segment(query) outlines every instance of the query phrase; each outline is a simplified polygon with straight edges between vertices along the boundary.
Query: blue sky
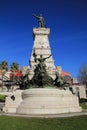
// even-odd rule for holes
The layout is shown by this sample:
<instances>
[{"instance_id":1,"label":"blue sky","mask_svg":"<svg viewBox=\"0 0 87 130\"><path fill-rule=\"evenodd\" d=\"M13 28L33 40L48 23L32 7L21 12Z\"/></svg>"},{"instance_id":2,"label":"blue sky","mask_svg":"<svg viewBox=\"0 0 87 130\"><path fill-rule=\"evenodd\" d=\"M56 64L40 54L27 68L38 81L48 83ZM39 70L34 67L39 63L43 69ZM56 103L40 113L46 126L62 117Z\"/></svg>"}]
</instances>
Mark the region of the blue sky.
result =
<instances>
[{"instance_id":1,"label":"blue sky","mask_svg":"<svg viewBox=\"0 0 87 130\"><path fill-rule=\"evenodd\" d=\"M30 58L33 45L32 29L35 27L38 27L37 20L31 15L34 13L37 15L42 14L45 20L46 26L51 29L51 33L49 38L50 42L50 47L51 45L53 58L55 61L55 65L58 66L62 66L63 70L71 73L73 77L76 77L79 69L82 64L87 64L87 0L0 0L0 62L4 60L8 61L9 66L12 62L18 62L21 67L24 66L28 66L28 62Z\"/></svg>"}]
</instances>

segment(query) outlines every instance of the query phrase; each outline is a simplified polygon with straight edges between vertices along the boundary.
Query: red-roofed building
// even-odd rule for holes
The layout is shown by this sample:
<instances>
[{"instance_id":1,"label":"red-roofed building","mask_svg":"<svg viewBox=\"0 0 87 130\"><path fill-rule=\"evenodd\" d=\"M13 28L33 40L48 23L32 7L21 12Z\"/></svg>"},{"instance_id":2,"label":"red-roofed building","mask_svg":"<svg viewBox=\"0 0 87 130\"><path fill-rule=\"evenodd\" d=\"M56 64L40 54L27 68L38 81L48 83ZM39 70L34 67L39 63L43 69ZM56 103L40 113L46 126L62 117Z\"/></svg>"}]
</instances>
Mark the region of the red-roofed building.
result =
<instances>
[{"instance_id":1,"label":"red-roofed building","mask_svg":"<svg viewBox=\"0 0 87 130\"><path fill-rule=\"evenodd\" d=\"M60 76L62 77L63 81L68 82L66 83L72 84L71 74L67 72L63 71L61 71Z\"/></svg>"},{"instance_id":2,"label":"red-roofed building","mask_svg":"<svg viewBox=\"0 0 87 130\"><path fill-rule=\"evenodd\" d=\"M15 72L15 76L18 78L23 76L22 71L17 71L19 72ZM13 76L13 73L11 71L10 76L10 80Z\"/></svg>"},{"instance_id":3,"label":"red-roofed building","mask_svg":"<svg viewBox=\"0 0 87 130\"><path fill-rule=\"evenodd\" d=\"M67 76L71 77L71 74L67 72L63 71L60 73L61 77Z\"/></svg>"}]
</instances>

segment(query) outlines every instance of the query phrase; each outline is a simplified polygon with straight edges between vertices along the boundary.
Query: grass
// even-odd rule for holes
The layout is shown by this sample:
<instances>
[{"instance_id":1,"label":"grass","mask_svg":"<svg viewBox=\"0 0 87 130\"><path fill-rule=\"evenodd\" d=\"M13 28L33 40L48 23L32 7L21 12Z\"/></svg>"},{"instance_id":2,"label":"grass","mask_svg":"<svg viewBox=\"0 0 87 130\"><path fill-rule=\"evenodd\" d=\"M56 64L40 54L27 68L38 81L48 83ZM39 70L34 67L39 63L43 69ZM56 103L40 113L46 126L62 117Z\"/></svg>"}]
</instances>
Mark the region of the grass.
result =
<instances>
[{"instance_id":1,"label":"grass","mask_svg":"<svg viewBox=\"0 0 87 130\"><path fill-rule=\"evenodd\" d=\"M32 118L18 117L2 116L0 116L0 130L87 130L87 116L69 117L67 118Z\"/></svg>"}]
</instances>

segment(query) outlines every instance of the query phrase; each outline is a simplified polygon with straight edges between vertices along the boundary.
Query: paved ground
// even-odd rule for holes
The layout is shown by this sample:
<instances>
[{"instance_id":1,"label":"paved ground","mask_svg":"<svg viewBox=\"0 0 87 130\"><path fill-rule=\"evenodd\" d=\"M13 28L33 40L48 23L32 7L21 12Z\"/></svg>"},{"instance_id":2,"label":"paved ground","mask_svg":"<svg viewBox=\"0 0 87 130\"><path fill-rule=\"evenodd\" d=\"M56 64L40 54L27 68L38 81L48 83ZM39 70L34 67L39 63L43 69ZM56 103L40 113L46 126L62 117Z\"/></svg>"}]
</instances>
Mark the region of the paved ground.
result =
<instances>
[{"instance_id":1,"label":"paved ground","mask_svg":"<svg viewBox=\"0 0 87 130\"><path fill-rule=\"evenodd\" d=\"M0 115L12 116L19 117L32 117L45 118L51 118L64 117L71 117L76 116L87 115L87 110L83 110L82 112L70 113L57 114L53 114L47 115L49 114L39 115L31 115L33 114L29 115L17 114L12 114L0 113Z\"/></svg>"}]
</instances>

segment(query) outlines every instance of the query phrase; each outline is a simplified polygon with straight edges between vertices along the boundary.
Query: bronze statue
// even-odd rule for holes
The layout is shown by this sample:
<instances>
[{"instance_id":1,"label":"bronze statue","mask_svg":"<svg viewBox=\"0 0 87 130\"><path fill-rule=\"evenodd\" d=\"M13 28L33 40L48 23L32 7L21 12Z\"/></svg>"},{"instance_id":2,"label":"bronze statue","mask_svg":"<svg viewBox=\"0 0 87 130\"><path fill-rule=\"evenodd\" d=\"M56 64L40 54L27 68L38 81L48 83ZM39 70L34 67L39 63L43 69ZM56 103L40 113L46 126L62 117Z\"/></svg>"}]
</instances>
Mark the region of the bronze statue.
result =
<instances>
[{"instance_id":1,"label":"bronze statue","mask_svg":"<svg viewBox=\"0 0 87 130\"><path fill-rule=\"evenodd\" d=\"M35 47L33 50L33 55L35 63L37 63L37 61L42 64L44 63L44 61L52 56L51 54L47 57L43 58L43 55L40 55L40 58L37 58L37 54L35 52Z\"/></svg>"},{"instance_id":2,"label":"bronze statue","mask_svg":"<svg viewBox=\"0 0 87 130\"><path fill-rule=\"evenodd\" d=\"M34 17L38 19L39 28L40 26L41 28L46 26L45 25L44 19L41 13L40 16L38 16L34 14L33 15Z\"/></svg>"},{"instance_id":3,"label":"bronze statue","mask_svg":"<svg viewBox=\"0 0 87 130\"><path fill-rule=\"evenodd\" d=\"M42 55L39 56L41 57L36 59L40 62L38 63L44 63L45 60L51 57L51 56L50 54L47 58L46 56L44 59Z\"/></svg>"},{"instance_id":4,"label":"bronze statue","mask_svg":"<svg viewBox=\"0 0 87 130\"><path fill-rule=\"evenodd\" d=\"M47 71L46 68L45 60L51 57L51 55L50 55L47 57L43 58L43 55L40 55L40 57L38 59L36 54L35 51L35 47L33 50L34 63L35 61L36 65L34 66L36 66L34 70L34 75L31 82L33 82L31 83L37 87L42 87L42 88L46 86L51 86L53 82L53 79L49 76Z\"/></svg>"},{"instance_id":5,"label":"bronze statue","mask_svg":"<svg viewBox=\"0 0 87 130\"><path fill-rule=\"evenodd\" d=\"M61 77L58 72L55 73L56 77L56 78L54 82L57 87L62 87L63 83L63 81Z\"/></svg>"}]
</instances>

